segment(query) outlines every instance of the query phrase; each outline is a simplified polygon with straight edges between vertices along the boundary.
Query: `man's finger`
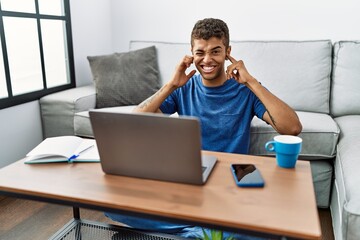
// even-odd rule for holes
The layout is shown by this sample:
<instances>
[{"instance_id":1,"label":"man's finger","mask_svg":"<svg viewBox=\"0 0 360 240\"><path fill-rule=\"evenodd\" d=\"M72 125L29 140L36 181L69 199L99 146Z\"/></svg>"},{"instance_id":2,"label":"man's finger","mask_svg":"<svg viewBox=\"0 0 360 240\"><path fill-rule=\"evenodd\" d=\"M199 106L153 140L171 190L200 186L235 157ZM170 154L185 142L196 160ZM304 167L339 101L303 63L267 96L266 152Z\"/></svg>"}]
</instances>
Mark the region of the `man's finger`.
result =
<instances>
[{"instance_id":1,"label":"man's finger","mask_svg":"<svg viewBox=\"0 0 360 240\"><path fill-rule=\"evenodd\" d=\"M192 56L185 56L184 61L186 64L188 68L193 62L193 60L194 60Z\"/></svg>"},{"instance_id":2,"label":"man's finger","mask_svg":"<svg viewBox=\"0 0 360 240\"><path fill-rule=\"evenodd\" d=\"M192 57L194 56L187 55L186 54L185 59L192 62L194 58Z\"/></svg>"},{"instance_id":3,"label":"man's finger","mask_svg":"<svg viewBox=\"0 0 360 240\"><path fill-rule=\"evenodd\" d=\"M237 62L237 60L231 56L229 55L227 55L227 57L231 62L232 63Z\"/></svg>"},{"instance_id":4,"label":"man's finger","mask_svg":"<svg viewBox=\"0 0 360 240\"><path fill-rule=\"evenodd\" d=\"M184 55L184 57L181 63L180 63L181 65L187 67L185 68L189 68L193 62L193 57L191 56L186 55L185 57Z\"/></svg>"},{"instance_id":5,"label":"man's finger","mask_svg":"<svg viewBox=\"0 0 360 240\"><path fill-rule=\"evenodd\" d=\"M187 76L188 80L189 79L196 73L196 70L192 70Z\"/></svg>"}]
</instances>

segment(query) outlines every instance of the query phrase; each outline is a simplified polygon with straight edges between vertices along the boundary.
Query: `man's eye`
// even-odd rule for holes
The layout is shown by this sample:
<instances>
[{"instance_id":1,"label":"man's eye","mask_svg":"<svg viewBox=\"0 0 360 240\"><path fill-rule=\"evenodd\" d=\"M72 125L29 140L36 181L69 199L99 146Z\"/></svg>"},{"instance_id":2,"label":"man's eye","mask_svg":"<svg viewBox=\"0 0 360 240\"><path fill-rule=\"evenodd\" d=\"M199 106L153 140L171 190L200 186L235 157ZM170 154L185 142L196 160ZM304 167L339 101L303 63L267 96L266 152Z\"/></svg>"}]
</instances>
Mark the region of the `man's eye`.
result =
<instances>
[{"instance_id":1,"label":"man's eye","mask_svg":"<svg viewBox=\"0 0 360 240\"><path fill-rule=\"evenodd\" d=\"M203 56L205 54L203 53L200 52L196 53L196 56Z\"/></svg>"},{"instance_id":2,"label":"man's eye","mask_svg":"<svg viewBox=\"0 0 360 240\"><path fill-rule=\"evenodd\" d=\"M220 51L213 51L214 56L215 55L219 55L220 53Z\"/></svg>"}]
</instances>

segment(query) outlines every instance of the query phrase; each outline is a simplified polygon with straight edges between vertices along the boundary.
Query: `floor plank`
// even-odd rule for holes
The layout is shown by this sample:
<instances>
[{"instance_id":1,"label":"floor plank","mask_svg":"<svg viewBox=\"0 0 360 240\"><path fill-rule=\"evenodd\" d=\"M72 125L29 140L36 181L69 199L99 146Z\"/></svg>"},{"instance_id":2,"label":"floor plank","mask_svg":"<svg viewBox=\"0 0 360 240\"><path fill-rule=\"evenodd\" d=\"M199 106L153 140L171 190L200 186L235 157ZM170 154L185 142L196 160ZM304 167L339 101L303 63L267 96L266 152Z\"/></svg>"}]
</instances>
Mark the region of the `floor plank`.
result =
<instances>
[{"instance_id":1,"label":"floor plank","mask_svg":"<svg viewBox=\"0 0 360 240\"><path fill-rule=\"evenodd\" d=\"M319 213L320 223L321 223L322 237L323 240L334 240L334 237L332 223L331 213L329 209L318 209Z\"/></svg>"},{"instance_id":2,"label":"floor plank","mask_svg":"<svg viewBox=\"0 0 360 240\"><path fill-rule=\"evenodd\" d=\"M71 207L34 201L10 198L6 198L0 201L0 217L1 221L0 228L0 239L13 240L21 240L30 239L29 236L33 239L47 239L57 232L61 228L73 218L73 212ZM113 222L104 216L102 212L90 210L81 209L80 214L84 219L115 224Z\"/></svg>"},{"instance_id":3,"label":"floor plank","mask_svg":"<svg viewBox=\"0 0 360 240\"><path fill-rule=\"evenodd\" d=\"M34 201L12 198L0 198L0 239L9 240L47 239L56 233L61 228L73 218L73 212L71 207ZM332 228L330 211L327 209L319 209L319 215L321 224L323 239L326 240L333 240L334 238ZM120 225L117 223L112 221L104 216L103 212L95 211L93 210L81 209L80 214L83 219L100 222Z\"/></svg>"}]
</instances>

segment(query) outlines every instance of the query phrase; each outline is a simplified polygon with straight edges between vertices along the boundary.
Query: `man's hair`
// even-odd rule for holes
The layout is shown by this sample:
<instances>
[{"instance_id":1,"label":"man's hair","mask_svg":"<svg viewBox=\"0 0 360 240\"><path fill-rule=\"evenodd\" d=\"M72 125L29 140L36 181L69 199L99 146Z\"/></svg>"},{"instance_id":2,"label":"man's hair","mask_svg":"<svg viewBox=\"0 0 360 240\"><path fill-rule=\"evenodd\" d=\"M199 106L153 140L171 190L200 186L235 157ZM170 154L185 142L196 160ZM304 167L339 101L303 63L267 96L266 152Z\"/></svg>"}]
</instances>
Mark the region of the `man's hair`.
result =
<instances>
[{"instance_id":1,"label":"man's hair","mask_svg":"<svg viewBox=\"0 0 360 240\"><path fill-rule=\"evenodd\" d=\"M224 46L225 44L226 50L229 46L229 30L226 23L223 21L219 19L209 18L205 18L205 19L197 21L197 23L195 24L191 34L191 46L193 46L194 40L195 39L201 39L208 40L213 37L215 37L219 39L222 39Z\"/></svg>"}]
</instances>

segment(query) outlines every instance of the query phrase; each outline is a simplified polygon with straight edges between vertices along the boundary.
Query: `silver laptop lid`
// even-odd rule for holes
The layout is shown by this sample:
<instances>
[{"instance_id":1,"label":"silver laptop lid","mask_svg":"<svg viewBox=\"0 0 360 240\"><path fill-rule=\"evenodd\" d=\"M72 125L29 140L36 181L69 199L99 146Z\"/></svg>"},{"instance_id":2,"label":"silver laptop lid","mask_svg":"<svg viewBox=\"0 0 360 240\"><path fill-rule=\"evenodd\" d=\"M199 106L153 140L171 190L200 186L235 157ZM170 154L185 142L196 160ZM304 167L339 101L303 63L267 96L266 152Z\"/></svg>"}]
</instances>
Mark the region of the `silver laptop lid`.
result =
<instances>
[{"instance_id":1,"label":"silver laptop lid","mask_svg":"<svg viewBox=\"0 0 360 240\"><path fill-rule=\"evenodd\" d=\"M203 184L201 156L201 143L200 124L198 118L188 117L175 118L160 114L134 114L96 111L90 111L90 118L94 134L97 144L101 161L102 168L105 173L135 177L186 183L195 184Z\"/></svg>"}]
</instances>

